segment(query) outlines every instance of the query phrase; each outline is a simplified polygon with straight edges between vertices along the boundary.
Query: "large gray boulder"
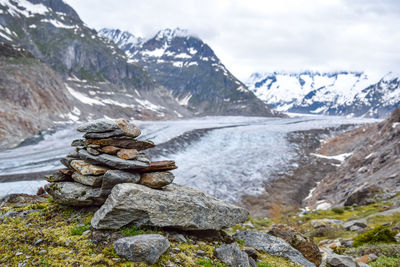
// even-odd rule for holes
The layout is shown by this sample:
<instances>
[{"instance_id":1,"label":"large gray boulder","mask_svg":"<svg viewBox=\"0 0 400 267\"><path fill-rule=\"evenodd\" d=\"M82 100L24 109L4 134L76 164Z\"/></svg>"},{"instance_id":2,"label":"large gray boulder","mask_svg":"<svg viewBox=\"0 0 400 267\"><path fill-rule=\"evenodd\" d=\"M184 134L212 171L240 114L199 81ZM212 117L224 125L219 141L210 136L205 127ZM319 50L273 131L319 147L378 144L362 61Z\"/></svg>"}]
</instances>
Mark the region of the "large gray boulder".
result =
<instances>
[{"instance_id":1,"label":"large gray boulder","mask_svg":"<svg viewBox=\"0 0 400 267\"><path fill-rule=\"evenodd\" d=\"M263 233L249 230L244 230L233 235L233 239L243 242L244 240L244 245L255 248L255 249L264 251L269 254L275 256L279 256L288 258L295 263L302 265L306 267L315 267L315 264L307 260L299 251L295 249L289 244L283 240L277 237Z\"/></svg>"},{"instance_id":2,"label":"large gray boulder","mask_svg":"<svg viewBox=\"0 0 400 267\"><path fill-rule=\"evenodd\" d=\"M250 267L249 260L249 258L246 252L242 251L239 246L235 243L233 243L229 244L221 245L220 247L216 248L214 253L216 257L224 263L229 266L236 267Z\"/></svg>"},{"instance_id":3,"label":"large gray boulder","mask_svg":"<svg viewBox=\"0 0 400 267\"><path fill-rule=\"evenodd\" d=\"M102 205L105 201L111 190L102 190L99 188L95 188L78 183L70 182L58 182L45 185L45 190L58 202L62 204L74 206L97 206Z\"/></svg>"},{"instance_id":4,"label":"large gray boulder","mask_svg":"<svg viewBox=\"0 0 400 267\"><path fill-rule=\"evenodd\" d=\"M116 253L120 256L124 257L129 260L135 262L145 262L149 264L154 264L158 262L160 256L167 251L170 246L168 239L161 235L157 234L147 234L145 235L140 235L129 237L121 238L114 242L114 249Z\"/></svg>"},{"instance_id":5,"label":"large gray boulder","mask_svg":"<svg viewBox=\"0 0 400 267\"><path fill-rule=\"evenodd\" d=\"M186 187L174 184L170 184L159 190L152 189L142 185L129 183L115 185L105 204L95 213L91 222L93 227L97 229L118 229L123 226L131 223L137 226L146 226L169 227L186 230L219 230L225 227L229 227L245 221L248 216L248 212L244 209L225 202L196 190Z\"/></svg>"}]
</instances>

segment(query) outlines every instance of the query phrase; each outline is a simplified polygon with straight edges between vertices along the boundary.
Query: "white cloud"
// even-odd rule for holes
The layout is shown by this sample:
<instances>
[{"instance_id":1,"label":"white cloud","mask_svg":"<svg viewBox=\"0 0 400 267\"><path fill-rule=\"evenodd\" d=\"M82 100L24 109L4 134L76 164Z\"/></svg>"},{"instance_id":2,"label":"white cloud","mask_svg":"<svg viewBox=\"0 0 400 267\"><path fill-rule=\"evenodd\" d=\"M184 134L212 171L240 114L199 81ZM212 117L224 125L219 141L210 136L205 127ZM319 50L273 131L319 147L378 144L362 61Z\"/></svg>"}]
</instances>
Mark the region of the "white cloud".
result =
<instances>
[{"instance_id":1,"label":"white cloud","mask_svg":"<svg viewBox=\"0 0 400 267\"><path fill-rule=\"evenodd\" d=\"M234 74L243 79L255 71L273 71L277 70L296 71L308 69L323 71L342 70L362 70L382 73L393 70L398 70L400 66L400 32L397 27L400 23L400 2L396 0L324 0L320 1L308 0L282 0L278 1L250 0L245 1L235 0L168 0L150 0L144 1L121 0L117 1L107 0L66 0L89 26L99 29L103 27L118 28L149 38L162 28L187 28L208 43L222 61Z\"/></svg>"}]
</instances>

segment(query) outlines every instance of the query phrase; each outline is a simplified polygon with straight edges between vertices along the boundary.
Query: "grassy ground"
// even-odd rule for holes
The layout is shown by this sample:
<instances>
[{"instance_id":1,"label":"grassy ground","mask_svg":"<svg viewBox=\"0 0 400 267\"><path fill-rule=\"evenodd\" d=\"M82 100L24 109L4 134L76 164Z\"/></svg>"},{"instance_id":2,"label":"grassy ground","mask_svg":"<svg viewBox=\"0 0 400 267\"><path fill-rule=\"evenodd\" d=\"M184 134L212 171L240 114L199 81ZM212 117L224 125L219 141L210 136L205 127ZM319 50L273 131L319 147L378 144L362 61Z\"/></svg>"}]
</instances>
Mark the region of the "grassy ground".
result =
<instances>
[{"instance_id":1,"label":"grassy ground","mask_svg":"<svg viewBox=\"0 0 400 267\"><path fill-rule=\"evenodd\" d=\"M95 210L85 209L77 209L60 205L48 199L41 203L4 207L0 208L0 266L15 266L22 264L29 266L148 266L143 263L135 263L127 261L116 254L112 246L113 241L121 237L149 233L159 233L166 236L166 231L159 229L139 229L133 226L114 231L97 231L90 228L90 221ZM160 259L159 263L153 266L164 266L169 263L173 263L179 266L226 266L214 257L214 250L224 242L221 240L207 241L186 236L188 242L180 243L170 239L171 247ZM271 256L265 253L258 252L258 266L266 267L283 266L293 266L289 261L283 258ZM271 224L271 220L257 219L251 219L251 223L258 229L265 230ZM235 232L240 229L249 228L249 226L235 226L230 232ZM204 251L203 256L198 254L199 250ZM4 216L7 214L12 216Z\"/></svg>"}]
</instances>

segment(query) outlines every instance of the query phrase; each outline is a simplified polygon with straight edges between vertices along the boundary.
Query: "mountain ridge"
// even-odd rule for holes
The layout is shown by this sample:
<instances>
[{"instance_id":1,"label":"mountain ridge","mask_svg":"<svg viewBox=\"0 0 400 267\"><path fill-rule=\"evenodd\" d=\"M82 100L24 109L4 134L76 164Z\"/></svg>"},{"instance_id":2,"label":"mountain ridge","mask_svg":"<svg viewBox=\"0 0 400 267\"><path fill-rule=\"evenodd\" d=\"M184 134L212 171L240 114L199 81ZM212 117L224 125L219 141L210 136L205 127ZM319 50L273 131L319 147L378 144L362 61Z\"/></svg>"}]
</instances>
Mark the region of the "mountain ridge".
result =
<instances>
[{"instance_id":1,"label":"mountain ridge","mask_svg":"<svg viewBox=\"0 0 400 267\"><path fill-rule=\"evenodd\" d=\"M177 101L191 110L197 115L249 115L274 116L279 115L256 98L253 93L249 91L247 87L229 72L210 47L199 38L185 30L177 28L160 30L152 37L136 42L138 38L131 34L117 29L103 29L99 31L101 35L115 41L131 60L145 66L146 70L161 84L172 91ZM132 40L137 43L128 42Z\"/></svg>"},{"instance_id":2,"label":"mountain ridge","mask_svg":"<svg viewBox=\"0 0 400 267\"><path fill-rule=\"evenodd\" d=\"M249 87L259 98L278 110L284 112L290 112L333 115L340 115L372 117L386 117L399 105L400 99L400 80L396 74L388 73L383 77L376 75L372 75L364 72L346 71L326 72L304 71L296 73L284 72L260 73L253 73L246 82Z\"/></svg>"}]
</instances>

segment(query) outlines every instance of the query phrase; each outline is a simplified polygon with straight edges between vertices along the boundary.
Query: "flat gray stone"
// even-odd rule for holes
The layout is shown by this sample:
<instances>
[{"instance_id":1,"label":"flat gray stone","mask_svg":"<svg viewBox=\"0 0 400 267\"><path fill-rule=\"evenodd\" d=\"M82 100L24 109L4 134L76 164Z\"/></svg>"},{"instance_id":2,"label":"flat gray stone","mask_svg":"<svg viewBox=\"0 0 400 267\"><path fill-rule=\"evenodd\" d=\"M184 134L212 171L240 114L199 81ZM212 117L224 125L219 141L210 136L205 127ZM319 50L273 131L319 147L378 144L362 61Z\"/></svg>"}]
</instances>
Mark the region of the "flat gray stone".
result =
<instances>
[{"instance_id":1,"label":"flat gray stone","mask_svg":"<svg viewBox=\"0 0 400 267\"><path fill-rule=\"evenodd\" d=\"M140 169L149 166L149 164L147 163L136 160L126 160L112 155L106 154L102 154L97 156L93 155L92 155L85 150L82 149L77 152L77 156L81 159L94 164L104 165L115 169L130 170Z\"/></svg>"},{"instance_id":2,"label":"flat gray stone","mask_svg":"<svg viewBox=\"0 0 400 267\"><path fill-rule=\"evenodd\" d=\"M97 150L93 148L89 147L86 148L86 149L88 153L89 153L96 156L100 154L101 153Z\"/></svg>"},{"instance_id":3,"label":"flat gray stone","mask_svg":"<svg viewBox=\"0 0 400 267\"><path fill-rule=\"evenodd\" d=\"M224 263L229 266L236 267L250 267L249 260L249 258L246 252L242 251L239 246L235 243L233 243L229 244L221 245L220 247L216 248L214 253L216 257Z\"/></svg>"},{"instance_id":4,"label":"flat gray stone","mask_svg":"<svg viewBox=\"0 0 400 267\"><path fill-rule=\"evenodd\" d=\"M302 265L306 267L315 267L315 264L307 260L301 253L286 242L284 240L274 236L259 232L248 230L244 230L233 235L233 238L238 241L244 241L244 245L263 251L271 255L275 256L279 256L288 258L295 263Z\"/></svg>"},{"instance_id":5,"label":"flat gray stone","mask_svg":"<svg viewBox=\"0 0 400 267\"><path fill-rule=\"evenodd\" d=\"M168 239L161 235L157 234L147 234L141 235L121 238L114 242L114 249L117 254L125 258L130 261L135 262L145 262L148 264L154 264L158 262L160 256L166 252L170 246Z\"/></svg>"},{"instance_id":6,"label":"flat gray stone","mask_svg":"<svg viewBox=\"0 0 400 267\"><path fill-rule=\"evenodd\" d=\"M333 253L329 255L328 256L326 260L328 266L333 267L357 267L357 264L353 258L349 256L334 254Z\"/></svg>"},{"instance_id":7,"label":"flat gray stone","mask_svg":"<svg viewBox=\"0 0 400 267\"><path fill-rule=\"evenodd\" d=\"M126 135L124 136L134 137L132 138L138 137L141 133L140 129L134 125L123 119L109 120L111 119L101 119L89 122L83 124L77 128L78 131L83 132L89 133L90 134L85 134L84 138L103 138ZM110 134L103 134L111 132L114 132Z\"/></svg>"},{"instance_id":8,"label":"flat gray stone","mask_svg":"<svg viewBox=\"0 0 400 267\"><path fill-rule=\"evenodd\" d=\"M343 227L347 230L355 231L361 229L366 228L367 226L367 221L365 219L362 219L358 220L354 220L348 221L343 224Z\"/></svg>"},{"instance_id":9,"label":"flat gray stone","mask_svg":"<svg viewBox=\"0 0 400 267\"><path fill-rule=\"evenodd\" d=\"M78 127L76 131L83 132L95 132L93 133L102 132L106 132L115 130L119 128L115 122L114 120L106 119L99 119L97 120L91 121L83 124Z\"/></svg>"},{"instance_id":10,"label":"flat gray stone","mask_svg":"<svg viewBox=\"0 0 400 267\"><path fill-rule=\"evenodd\" d=\"M72 169L71 164L72 161L75 160L76 160L76 158L68 156L67 157L61 158L60 161L65 167Z\"/></svg>"},{"instance_id":11,"label":"flat gray stone","mask_svg":"<svg viewBox=\"0 0 400 267\"><path fill-rule=\"evenodd\" d=\"M45 176L45 179L49 182L57 182L68 181L72 181L71 176L64 174L60 172L58 172Z\"/></svg>"},{"instance_id":12,"label":"flat gray stone","mask_svg":"<svg viewBox=\"0 0 400 267\"><path fill-rule=\"evenodd\" d=\"M155 190L142 185L130 183L117 184L112 190L107 200L104 204L95 214L91 222L93 227L97 229L118 229L127 224L133 224L137 226L146 226L169 227L186 230L219 230L225 227L230 227L236 224L244 222L248 217L248 212L244 209L225 202L196 190L186 187L174 184L170 184L159 190Z\"/></svg>"},{"instance_id":13,"label":"flat gray stone","mask_svg":"<svg viewBox=\"0 0 400 267\"><path fill-rule=\"evenodd\" d=\"M72 147L77 147L82 146L80 147L84 146L85 142L85 140L83 139L75 139L77 140L73 140L71 144Z\"/></svg>"},{"instance_id":14,"label":"flat gray stone","mask_svg":"<svg viewBox=\"0 0 400 267\"><path fill-rule=\"evenodd\" d=\"M97 206L102 205L105 201L110 190L106 191L99 188L92 188L92 187L73 182L61 182L57 183L53 183L45 185L45 190L58 202L62 204L74 206Z\"/></svg>"},{"instance_id":15,"label":"flat gray stone","mask_svg":"<svg viewBox=\"0 0 400 267\"><path fill-rule=\"evenodd\" d=\"M115 130L107 132L95 133L88 133L84 134L84 138L93 139L99 139L113 137L118 136L122 136L125 134L122 130L118 129Z\"/></svg>"},{"instance_id":16,"label":"flat gray stone","mask_svg":"<svg viewBox=\"0 0 400 267\"><path fill-rule=\"evenodd\" d=\"M118 170L109 170L104 174L101 187L104 189L112 189L116 184L125 183L138 183L140 179L140 174L136 173L134 173Z\"/></svg>"},{"instance_id":17,"label":"flat gray stone","mask_svg":"<svg viewBox=\"0 0 400 267\"><path fill-rule=\"evenodd\" d=\"M77 172L74 172L72 175L72 179L76 182L86 185L94 187L99 187L102 185L103 177L104 176L87 175L83 175Z\"/></svg>"}]
</instances>

